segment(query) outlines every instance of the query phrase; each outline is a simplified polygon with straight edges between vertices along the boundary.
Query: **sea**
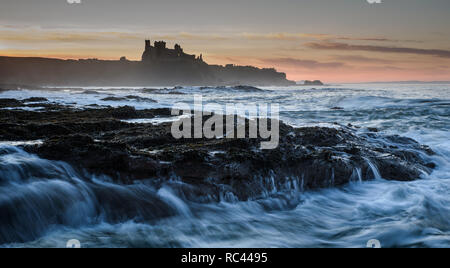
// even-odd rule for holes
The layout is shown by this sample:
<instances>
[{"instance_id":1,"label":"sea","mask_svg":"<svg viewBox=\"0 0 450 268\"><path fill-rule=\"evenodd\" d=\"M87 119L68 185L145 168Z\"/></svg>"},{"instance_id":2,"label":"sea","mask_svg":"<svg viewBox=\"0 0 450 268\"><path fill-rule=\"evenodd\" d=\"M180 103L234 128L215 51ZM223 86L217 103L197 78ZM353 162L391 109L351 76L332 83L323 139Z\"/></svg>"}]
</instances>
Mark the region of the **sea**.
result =
<instances>
[{"instance_id":1,"label":"sea","mask_svg":"<svg viewBox=\"0 0 450 268\"><path fill-rule=\"evenodd\" d=\"M297 187L290 189L272 189L263 197L242 201L225 197L219 202L198 203L187 200L175 190L175 185L184 183L177 178L157 186L150 183L137 183L129 185L116 184L104 177L85 178L90 174L80 174L67 163L43 159L23 151L21 145L38 143L43 141L0 141L0 247L66 247L69 241L79 241L81 247L114 247L239 248L345 247L356 248L366 247L369 241L379 240L381 247L450 247L450 84L427 83L374 83L368 84L333 84L321 86L263 87L258 90L216 87L138 88L85 87L47 88L40 90L23 90L0 92L0 98L25 99L31 97L42 97L54 102L82 109L95 106L132 106L137 109L170 108L176 103L193 103L195 95L201 95L205 103L230 104L244 104L267 103L280 105L280 120L295 127L352 125L360 127L358 131L363 132L370 128L378 128L380 136L394 134L412 138L434 150L436 154L429 159L438 165L432 173L412 182L388 181L376 176L372 180L352 182L345 186L309 191ZM93 188L117 198L136 204L137 213L150 213L145 221L128 217L113 207L98 203ZM142 206L144 200L156 200L165 204L173 216L160 218L152 215L152 208ZM123 97L132 95L143 99L130 98L119 101L104 101L108 97ZM39 107L18 108L39 111ZM172 118L159 118L161 123ZM143 98L157 100L152 103Z\"/></svg>"}]
</instances>

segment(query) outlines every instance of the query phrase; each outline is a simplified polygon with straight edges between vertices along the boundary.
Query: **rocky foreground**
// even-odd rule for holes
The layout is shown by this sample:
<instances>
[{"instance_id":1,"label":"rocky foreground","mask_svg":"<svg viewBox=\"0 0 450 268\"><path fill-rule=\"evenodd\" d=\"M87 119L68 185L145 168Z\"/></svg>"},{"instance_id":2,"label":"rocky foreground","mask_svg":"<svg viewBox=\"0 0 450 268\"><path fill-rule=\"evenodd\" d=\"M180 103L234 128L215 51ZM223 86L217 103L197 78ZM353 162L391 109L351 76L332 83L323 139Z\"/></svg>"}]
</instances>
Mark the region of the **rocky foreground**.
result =
<instances>
[{"instance_id":1,"label":"rocky foreground","mask_svg":"<svg viewBox=\"0 0 450 268\"><path fill-rule=\"evenodd\" d=\"M129 184L139 180L152 180L156 183L164 180L177 178L191 187L185 194L187 199L218 201L224 193L231 193L240 200L259 197L270 191L288 189L307 190L342 185L351 181L370 180L379 176L388 180L409 181L419 179L421 175L431 172L435 165L427 160L433 151L411 139L397 136L385 136L372 129L362 133L352 126L294 128L280 122L280 146L273 150L259 150L262 139L173 139L171 132L171 123L153 124L138 124L123 122L128 119L170 117L170 109L136 110L132 107L109 108L102 107L79 109L50 103L43 99L36 98L21 101L10 99L0 99L0 141L21 141L42 140L41 144L24 146L25 150L46 159L65 161L81 171L86 171L90 174L107 175L116 183ZM40 111L28 111L18 107L34 108L41 107Z\"/></svg>"}]
</instances>

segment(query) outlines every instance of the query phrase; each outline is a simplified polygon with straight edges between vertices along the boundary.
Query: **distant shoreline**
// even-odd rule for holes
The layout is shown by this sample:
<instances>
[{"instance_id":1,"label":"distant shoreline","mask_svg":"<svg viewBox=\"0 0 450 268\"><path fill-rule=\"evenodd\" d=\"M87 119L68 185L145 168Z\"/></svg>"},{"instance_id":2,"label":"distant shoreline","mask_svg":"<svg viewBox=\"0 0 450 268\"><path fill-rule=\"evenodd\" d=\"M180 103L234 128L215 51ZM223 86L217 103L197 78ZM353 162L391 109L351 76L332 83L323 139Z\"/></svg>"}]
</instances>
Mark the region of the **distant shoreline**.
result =
<instances>
[{"instance_id":1,"label":"distant shoreline","mask_svg":"<svg viewBox=\"0 0 450 268\"><path fill-rule=\"evenodd\" d=\"M91 59L69 60L34 57L6 57L0 56L0 84L19 85L48 86L60 87L65 86L100 86L123 87L127 86L136 87L152 85L157 86L234 86L238 85L259 86L293 86L296 82L288 80L285 73L279 72L273 68L259 68L251 66L239 66L230 64L225 66L217 65L211 65L199 60L193 61L181 59L177 60L156 60L151 62L120 60L105 60Z\"/></svg>"},{"instance_id":2,"label":"distant shoreline","mask_svg":"<svg viewBox=\"0 0 450 268\"><path fill-rule=\"evenodd\" d=\"M338 84L450 84L450 81L382 81L380 82L366 82L348 83L335 83Z\"/></svg>"}]
</instances>

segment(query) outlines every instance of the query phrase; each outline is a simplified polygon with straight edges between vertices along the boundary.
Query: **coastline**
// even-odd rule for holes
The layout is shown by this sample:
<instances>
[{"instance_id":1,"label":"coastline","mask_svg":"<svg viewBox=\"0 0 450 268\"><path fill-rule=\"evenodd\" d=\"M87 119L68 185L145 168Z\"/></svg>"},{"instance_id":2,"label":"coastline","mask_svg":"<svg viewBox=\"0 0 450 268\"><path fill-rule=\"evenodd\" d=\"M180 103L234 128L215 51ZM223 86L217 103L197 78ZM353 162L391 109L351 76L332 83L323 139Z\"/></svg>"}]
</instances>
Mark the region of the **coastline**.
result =
<instances>
[{"instance_id":1,"label":"coastline","mask_svg":"<svg viewBox=\"0 0 450 268\"><path fill-rule=\"evenodd\" d=\"M67 60L44 58L0 57L0 84L16 85L21 84L39 86L117 86L171 86L175 85L184 86L234 86L238 85L261 86L288 86L295 85L295 81L286 80L286 74L278 72L274 69L268 68L263 69L250 66L242 66L228 65L224 66L210 65L202 61L190 61L186 60L145 62L135 61L89 59L85 60Z\"/></svg>"}]
</instances>

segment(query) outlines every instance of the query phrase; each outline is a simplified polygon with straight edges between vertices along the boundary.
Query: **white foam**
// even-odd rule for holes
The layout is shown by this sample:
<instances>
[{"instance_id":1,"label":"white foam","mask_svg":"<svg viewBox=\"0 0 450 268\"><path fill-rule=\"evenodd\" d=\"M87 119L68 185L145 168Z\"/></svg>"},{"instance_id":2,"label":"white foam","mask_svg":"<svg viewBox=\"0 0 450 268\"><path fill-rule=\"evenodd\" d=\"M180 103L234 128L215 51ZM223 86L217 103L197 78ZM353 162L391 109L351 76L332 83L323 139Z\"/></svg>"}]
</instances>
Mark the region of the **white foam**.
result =
<instances>
[{"instance_id":1,"label":"white foam","mask_svg":"<svg viewBox=\"0 0 450 268\"><path fill-rule=\"evenodd\" d=\"M0 141L0 146L18 146L35 145L42 145L43 143L43 141L41 140L35 140L33 141Z\"/></svg>"}]
</instances>

